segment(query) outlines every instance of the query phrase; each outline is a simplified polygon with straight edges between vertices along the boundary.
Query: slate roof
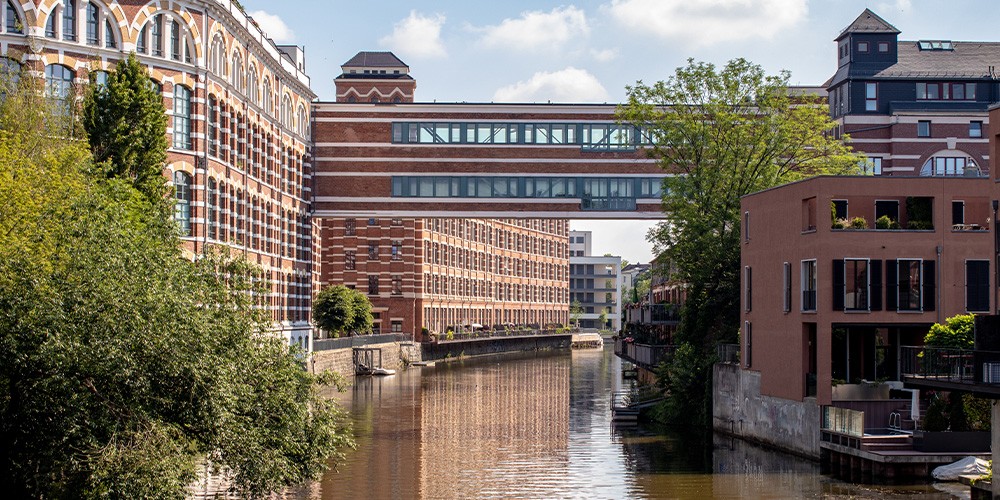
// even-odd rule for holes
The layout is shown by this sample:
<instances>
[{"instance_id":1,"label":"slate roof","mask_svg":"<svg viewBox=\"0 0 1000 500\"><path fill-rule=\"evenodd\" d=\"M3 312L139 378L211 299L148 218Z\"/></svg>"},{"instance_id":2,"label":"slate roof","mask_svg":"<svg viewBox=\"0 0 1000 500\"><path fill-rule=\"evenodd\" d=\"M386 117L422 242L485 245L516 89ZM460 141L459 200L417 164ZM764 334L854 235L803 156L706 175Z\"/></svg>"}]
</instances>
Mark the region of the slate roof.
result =
<instances>
[{"instance_id":1,"label":"slate roof","mask_svg":"<svg viewBox=\"0 0 1000 500\"><path fill-rule=\"evenodd\" d=\"M990 67L994 68L993 75L1000 69L1000 42L952 42L953 50L920 50L918 41L899 41L897 46L898 54L898 62L887 67L883 64L853 62L839 68L837 72L827 83L828 88L838 84L848 78L860 79L940 78L945 79L983 79L992 78Z\"/></svg>"},{"instance_id":2,"label":"slate roof","mask_svg":"<svg viewBox=\"0 0 1000 500\"><path fill-rule=\"evenodd\" d=\"M843 30L836 40L839 40L848 34L861 32L866 33L882 33L899 34L900 31L869 9L866 8L853 23Z\"/></svg>"},{"instance_id":3,"label":"slate roof","mask_svg":"<svg viewBox=\"0 0 1000 500\"><path fill-rule=\"evenodd\" d=\"M344 67L367 67L390 68L410 68L390 51L360 51L348 61L341 66Z\"/></svg>"}]
</instances>

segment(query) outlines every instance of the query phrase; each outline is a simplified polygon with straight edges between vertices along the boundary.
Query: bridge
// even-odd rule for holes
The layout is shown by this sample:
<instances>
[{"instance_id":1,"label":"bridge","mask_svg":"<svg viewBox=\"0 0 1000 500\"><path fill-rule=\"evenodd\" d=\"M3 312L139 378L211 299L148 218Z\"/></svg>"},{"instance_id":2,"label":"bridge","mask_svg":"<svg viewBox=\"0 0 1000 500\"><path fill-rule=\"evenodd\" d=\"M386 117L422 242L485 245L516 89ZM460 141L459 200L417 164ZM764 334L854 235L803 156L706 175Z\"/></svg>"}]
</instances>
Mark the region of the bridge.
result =
<instances>
[{"instance_id":1,"label":"bridge","mask_svg":"<svg viewBox=\"0 0 1000 500\"><path fill-rule=\"evenodd\" d=\"M643 150L650 142L647 130L615 122L616 105L566 104L366 103L327 102L314 105L314 215L319 218L366 217L427 218L438 217L602 219L661 219L661 187L666 174Z\"/></svg>"}]
</instances>

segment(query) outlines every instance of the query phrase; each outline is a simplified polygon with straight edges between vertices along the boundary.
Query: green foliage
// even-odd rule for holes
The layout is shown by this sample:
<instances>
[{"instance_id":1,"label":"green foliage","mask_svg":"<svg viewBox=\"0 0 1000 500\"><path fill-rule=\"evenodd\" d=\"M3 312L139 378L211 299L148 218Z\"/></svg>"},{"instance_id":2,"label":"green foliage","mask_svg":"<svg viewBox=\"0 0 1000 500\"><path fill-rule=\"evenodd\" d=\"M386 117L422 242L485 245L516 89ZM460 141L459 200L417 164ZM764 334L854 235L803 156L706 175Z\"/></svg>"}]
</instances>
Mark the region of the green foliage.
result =
<instances>
[{"instance_id":1,"label":"green foliage","mask_svg":"<svg viewBox=\"0 0 1000 500\"><path fill-rule=\"evenodd\" d=\"M949 426L949 420L947 414L947 402L942 397L933 397L925 413L923 420L923 430L931 432L938 432L947 430Z\"/></svg>"},{"instance_id":2,"label":"green foliage","mask_svg":"<svg viewBox=\"0 0 1000 500\"><path fill-rule=\"evenodd\" d=\"M571 304L570 309L570 320L574 325L579 326L579 321L583 313L583 308L581 304L578 300L574 300Z\"/></svg>"},{"instance_id":3,"label":"green foliage","mask_svg":"<svg viewBox=\"0 0 1000 500\"><path fill-rule=\"evenodd\" d=\"M351 332L358 333L369 333L373 324L373 319L371 311L371 304L366 296L359 291L340 285L324 288L317 296L313 302L313 320L316 325L326 330L335 336Z\"/></svg>"},{"instance_id":4,"label":"green foliage","mask_svg":"<svg viewBox=\"0 0 1000 500\"><path fill-rule=\"evenodd\" d=\"M868 224L866 219L862 217L855 217L850 220L850 227L853 229L868 229Z\"/></svg>"},{"instance_id":5,"label":"green foliage","mask_svg":"<svg viewBox=\"0 0 1000 500\"><path fill-rule=\"evenodd\" d=\"M106 85L91 85L85 97L83 109L83 122L95 161L105 172L106 176L130 180L135 188L152 200L162 199L166 193L165 179L162 173L166 160L167 140L165 132L168 122L161 96L154 88L145 68L133 54L118 63L116 69L110 72Z\"/></svg>"},{"instance_id":6,"label":"green foliage","mask_svg":"<svg viewBox=\"0 0 1000 500\"><path fill-rule=\"evenodd\" d=\"M925 346L951 348L970 349L974 347L974 333L975 319L973 314L961 314L946 319L945 324L933 324L924 338L924 342Z\"/></svg>"},{"instance_id":7,"label":"green foliage","mask_svg":"<svg viewBox=\"0 0 1000 500\"><path fill-rule=\"evenodd\" d=\"M906 197L906 210L908 222L907 229L920 229L922 230L933 229L932 216L932 199L928 197L911 197Z\"/></svg>"},{"instance_id":8,"label":"green foliage","mask_svg":"<svg viewBox=\"0 0 1000 500\"><path fill-rule=\"evenodd\" d=\"M923 421L923 430L931 432L951 431L955 432L974 431L991 431L991 414L992 400L976 397L970 394L952 392L946 397L938 395L933 398L925 413Z\"/></svg>"},{"instance_id":9,"label":"green foliage","mask_svg":"<svg viewBox=\"0 0 1000 500\"><path fill-rule=\"evenodd\" d=\"M711 368L714 358L704 356L690 342L679 345L670 361L661 364L656 371L658 387L668 396L658 409L656 417L670 423L685 425L703 426L710 416L711 388Z\"/></svg>"},{"instance_id":10,"label":"green foliage","mask_svg":"<svg viewBox=\"0 0 1000 500\"><path fill-rule=\"evenodd\" d=\"M318 378L306 373L284 339L273 337L262 300L266 295L259 267L214 250L193 262L182 255L174 224L158 204L127 180L97 176L85 144L50 135L44 119L0 131L0 306L0 427L0 489L12 497L131 498L183 497L198 464L207 459L234 474L236 488L245 496L259 496L318 476L350 441L341 411L317 393ZM29 103L32 96L13 96ZM10 116L1 116L0 123L10 123Z\"/></svg>"},{"instance_id":11,"label":"green foliage","mask_svg":"<svg viewBox=\"0 0 1000 500\"><path fill-rule=\"evenodd\" d=\"M791 100L787 87L789 74L767 75L761 67L737 58L720 69L711 64L691 60L667 80L649 86L639 82L627 89L628 101L618 111L618 120L638 125L651 134L654 144L647 152L668 172L678 174L665 179L663 206L667 218L648 234L658 253L666 254L676 267L676 278L687 283L687 297L676 339L690 344L702 363L713 355L716 342L734 343L739 330L740 202L741 196L817 174L857 173L861 157L830 133L835 126L821 100L801 96Z\"/></svg>"},{"instance_id":12,"label":"green foliage","mask_svg":"<svg viewBox=\"0 0 1000 500\"><path fill-rule=\"evenodd\" d=\"M899 229L899 225L897 221L893 220L886 215L884 215L878 218L875 223L876 229L881 229L885 230L890 229Z\"/></svg>"}]
</instances>

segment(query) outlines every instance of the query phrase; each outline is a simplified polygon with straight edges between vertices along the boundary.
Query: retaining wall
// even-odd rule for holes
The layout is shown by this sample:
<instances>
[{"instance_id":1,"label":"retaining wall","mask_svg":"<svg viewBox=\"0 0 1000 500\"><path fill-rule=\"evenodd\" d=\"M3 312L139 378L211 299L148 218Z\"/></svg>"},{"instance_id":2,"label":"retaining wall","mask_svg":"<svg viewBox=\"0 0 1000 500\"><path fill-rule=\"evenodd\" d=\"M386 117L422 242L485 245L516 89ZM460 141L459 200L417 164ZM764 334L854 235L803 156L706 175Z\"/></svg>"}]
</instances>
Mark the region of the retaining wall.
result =
<instances>
[{"instance_id":1,"label":"retaining wall","mask_svg":"<svg viewBox=\"0 0 1000 500\"><path fill-rule=\"evenodd\" d=\"M347 347L340 349L335 349L313 352L311 367L312 373L319 373L328 370L347 376L354 376L353 355L353 348ZM392 342L379 344L365 345L364 348L378 348L382 350L382 367L389 369L402 369L406 364L421 361L421 352L420 345L409 342Z\"/></svg>"},{"instance_id":2,"label":"retaining wall","mask_svg":"<svg viewBox=\"0 0 1000 500\"><path fill-rule=\"evenodd\" d=\"M821 411L814 398L807 398L802 402L760 395L760 372L742 370L738 365L718 363L713 367L713 428L717 431L733 435L737 437L780 449L816 460L820 459L820 433Z\"/></svg>"},{"instance_id":3,"label":"retaining wall","mask_svg":"<svg viewBox=\"0 0 1000 500\"><path fill-rule=\"evenodd\" d=\"M421 356L423 361L434 361L465 356L472 356L522 351L531 351L555 349L569 349L572 342L572 334L564 335L531 336L517 337L503 337L483 339L465 340L441 341L435 344L427 343L421 344Z\"/></svg>"}]
</instances>

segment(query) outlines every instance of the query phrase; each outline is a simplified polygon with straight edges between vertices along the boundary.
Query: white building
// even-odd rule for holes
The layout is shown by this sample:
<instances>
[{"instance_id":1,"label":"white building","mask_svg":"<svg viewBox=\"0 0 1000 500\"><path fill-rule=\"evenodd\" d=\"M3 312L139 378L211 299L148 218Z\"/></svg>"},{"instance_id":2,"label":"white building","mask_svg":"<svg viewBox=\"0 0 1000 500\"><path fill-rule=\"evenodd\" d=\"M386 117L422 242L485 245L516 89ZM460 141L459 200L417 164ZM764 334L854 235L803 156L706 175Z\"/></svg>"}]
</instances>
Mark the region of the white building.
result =
<instances>
[{"instance_id":1,"label":"white building","mask_svg":"<svg viewBox=\"0 0 1000 500\"><path fill-rule=\"evenodd\" d=\"M582 329L611 329L618 332L621 328L622 316L620 294L622 289L621 256L591 256L592 231L570 231L570 295L571 307L578 303L582 310L578 320ZM600 324L602 313L605 317L604 324Z\"/></svg>"}]
</instances>

